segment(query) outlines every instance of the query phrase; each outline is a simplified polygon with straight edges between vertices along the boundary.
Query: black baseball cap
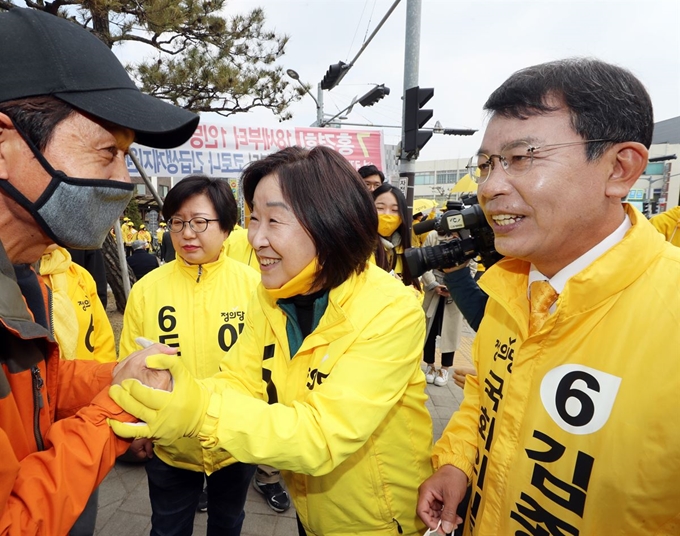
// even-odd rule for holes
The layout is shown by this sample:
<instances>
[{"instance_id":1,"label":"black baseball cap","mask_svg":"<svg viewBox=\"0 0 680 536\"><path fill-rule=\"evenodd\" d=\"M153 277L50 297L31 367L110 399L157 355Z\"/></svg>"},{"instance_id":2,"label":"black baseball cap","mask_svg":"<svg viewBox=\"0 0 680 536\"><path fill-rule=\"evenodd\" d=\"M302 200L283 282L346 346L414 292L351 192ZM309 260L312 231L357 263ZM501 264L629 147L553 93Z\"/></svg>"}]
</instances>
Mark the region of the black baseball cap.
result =
<instances>
[{"instance_id":1,"label":"black baseball cap","mask_svg":"<svg viewBox=\"0 0 680 536\"><path fill-rule=\"evenodd\" d=\"M135 140L142 145L159 148L177 147L189 139L199 123L198 115L143 93L138 89L116 57L106 45L87 30L68 20L33 9L13 8L6 13L0 14L0 102L35 96L53 96L94 117L135 131Z\"/></svg>"}]
</instances>

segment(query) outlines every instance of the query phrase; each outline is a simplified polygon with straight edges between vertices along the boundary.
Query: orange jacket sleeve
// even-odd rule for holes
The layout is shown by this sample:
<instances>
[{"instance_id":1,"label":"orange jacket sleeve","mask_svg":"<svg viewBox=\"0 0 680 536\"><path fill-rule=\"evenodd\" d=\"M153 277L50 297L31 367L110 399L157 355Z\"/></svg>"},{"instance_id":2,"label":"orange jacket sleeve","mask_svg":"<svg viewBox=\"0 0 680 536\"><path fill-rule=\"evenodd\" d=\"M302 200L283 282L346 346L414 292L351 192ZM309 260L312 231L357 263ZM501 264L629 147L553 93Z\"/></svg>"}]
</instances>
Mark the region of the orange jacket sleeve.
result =
<instances>
[{"instance_id":1,"label":"orange jacket sleeve","mask_svg":"<svg viewBox=\"0 0 680 536\"><path fill-rule=\"evenodd\" d=\"M74 415L77 411L91 402L94 396L106 387L110 386L112 378L112 372L117 363L107 363L103 364L93 360L60 360L57 379L56 420Z\"/></svg>"},{"instance_id":2,"label":"orange jacket sleeve","mask_svg":"<svg viewBox=\"0 0 680 536\"><path fill-rule=\"evenodd\" d=\"M108 425L106 419L113 418L130 422L135 420L109 398L107 390L103 390L85 407L73 416L53 423L45 437L45 450L30 454L21 460L17 460L5 429L0 430L0 534L14 536L39 534L66 535L85 506L89 497L115 463L116 457L126 451L129 442L116 437Z\"/></svg>"}]
</instances>

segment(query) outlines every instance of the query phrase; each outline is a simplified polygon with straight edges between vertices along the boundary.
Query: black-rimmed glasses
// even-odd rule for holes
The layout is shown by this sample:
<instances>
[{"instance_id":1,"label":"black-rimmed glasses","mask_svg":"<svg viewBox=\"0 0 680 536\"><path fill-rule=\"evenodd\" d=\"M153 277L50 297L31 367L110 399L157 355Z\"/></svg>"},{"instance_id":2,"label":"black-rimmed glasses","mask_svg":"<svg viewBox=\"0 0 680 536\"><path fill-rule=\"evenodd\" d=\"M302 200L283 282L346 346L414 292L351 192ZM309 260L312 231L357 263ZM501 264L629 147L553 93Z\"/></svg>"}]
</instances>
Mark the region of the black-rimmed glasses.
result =
<instances>
[{"instance_id":1,"label":"black-rimmed glasses","mask_svg":"<svg viewBox=\"0 0 680 536\"><path fill-rule=\"evenodd\" d=\"M208 219L201 217L196 217L186 221L178 217L172 217L167 222L170 232L175 233L179 233L183 231L187 223L195 233L201 233L206 231L210 222L219 221L218 219Z\"/></svg>"},{"instance_id":2,"label":"black-rimmed glasses","mask_svg":"<svg viewBox=\"0 0 680 536\"><path fill-rule=\"evenodd\" d=\"M502 168L509 176L516 177L526 174L530 170L538 152L548 150L597 142L609 142L613 140L601 139L596 139L536 146L524 141L516 141L505 146L498 154L488 155L480 153L472 157L468 163L467 168L473 180L479 184L485 183L494 167L494 158L497 158Z\"/></svg>"}]
</instances>

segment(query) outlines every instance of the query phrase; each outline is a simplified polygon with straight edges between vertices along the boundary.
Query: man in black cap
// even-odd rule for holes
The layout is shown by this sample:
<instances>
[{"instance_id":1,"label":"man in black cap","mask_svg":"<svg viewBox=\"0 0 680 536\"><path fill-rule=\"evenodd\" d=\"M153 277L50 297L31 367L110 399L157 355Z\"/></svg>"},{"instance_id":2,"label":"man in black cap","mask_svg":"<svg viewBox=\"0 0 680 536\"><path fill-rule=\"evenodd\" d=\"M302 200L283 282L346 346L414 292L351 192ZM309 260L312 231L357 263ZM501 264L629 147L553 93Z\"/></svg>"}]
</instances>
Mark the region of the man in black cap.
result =
<instances>
[{"instance_id":1,"label":"man in black cap","mask_svg":"<svg viewBox=\"0 0 680 536\"><path fill-rule=\"evenodd\" d=\"M140 93L112 52L93 35L69 21L39 11L16 8L0 15L0 459L0 533L33 534L67 534L96 487L129 444L115 436L107 424L108 417L131 419L107 395L109 384L128 372L128 363L118 364L114 377L114 364L60 360L51 332L49 294L31 267L50 243L78 249L98 248L133 194L124 156L133 140L152 147L171 148L188 140L198 124L198 116ZM158 387L168 387L169 375L165 371L148 379ZM138 358L163 351L154 346L137 353Z\"/></svg>"}]
</instances>

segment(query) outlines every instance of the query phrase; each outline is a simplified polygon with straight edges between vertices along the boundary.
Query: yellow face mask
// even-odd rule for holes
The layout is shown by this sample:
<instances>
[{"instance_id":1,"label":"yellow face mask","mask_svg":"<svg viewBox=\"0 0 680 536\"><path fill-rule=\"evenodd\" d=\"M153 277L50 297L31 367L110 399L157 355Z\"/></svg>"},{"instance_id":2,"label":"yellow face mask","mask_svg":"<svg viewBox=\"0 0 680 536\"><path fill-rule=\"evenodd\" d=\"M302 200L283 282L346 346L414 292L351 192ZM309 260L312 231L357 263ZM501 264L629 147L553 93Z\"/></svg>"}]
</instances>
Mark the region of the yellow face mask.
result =
<instances>
[{"instance_id":1,"label":"yellow face mask","mask_svg":"<svg viewBox=\"0 0 680 536\"><path fill-rule=\"evenodd\" d=\"M400 216L396 215L378 214L378 231L381 236L385 237L389 237L398 229L402 222Z\"/></svg>"},{"instance_id":2,"label":"yellow face mask","mask_svg":"<svg viewBox=\"0 0 680 536\"><path fill-rule=\"evenodd\" d=\"M278 289L271 289L265 288L266 292L276 300L309 293L312 289L319 267L315 257L304 269Z\"/></svg>"}]
</instances>

